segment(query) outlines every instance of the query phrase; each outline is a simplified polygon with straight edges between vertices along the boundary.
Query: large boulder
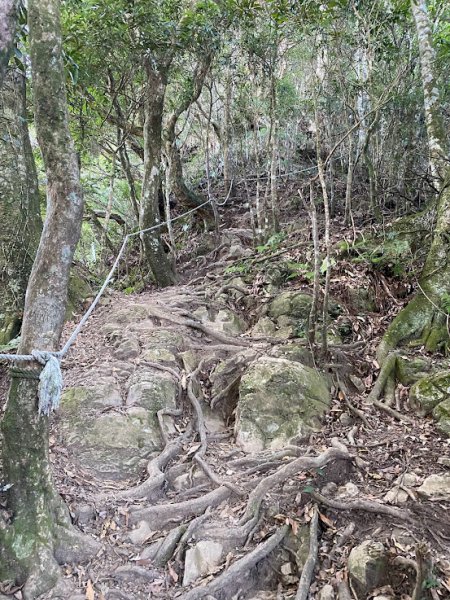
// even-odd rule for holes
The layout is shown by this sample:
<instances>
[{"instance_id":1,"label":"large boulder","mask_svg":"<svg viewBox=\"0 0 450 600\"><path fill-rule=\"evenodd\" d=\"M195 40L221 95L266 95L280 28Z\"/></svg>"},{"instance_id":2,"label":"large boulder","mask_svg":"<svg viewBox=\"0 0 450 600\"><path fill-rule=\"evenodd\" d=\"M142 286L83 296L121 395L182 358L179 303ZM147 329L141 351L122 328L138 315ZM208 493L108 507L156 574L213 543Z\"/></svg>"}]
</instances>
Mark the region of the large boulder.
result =
<instances>
[{"instance_id":1,"label":"large boulder","mask_svg":"<svg viewBox=\"0 0 450 600\"><path fill-rule=\"evenodd\" d=\"M281 358L275 358L266 356L253 363L241 379L236 416L235 430L237 441L245 451L254 452L267 448L278 449L289 443L292 439L306 434L319 428L319 419L330 405L330 393L326 380L314 370L302 364Z\"/></svg>"},{"instance_id":2,"label":"large boulder","mask_svg":"<svg viewBox=\"0 0 450 600\"><path fill-rule=\"evenodd\" d=\"M86 469L102 479L122 480L138 475L145 466L151 454L163 448L156 413L162 407L175 407L177 390L175 385L167 374L143 371L140 378L139 373L133 375L129 384L127 407L123 406L120 390L112 381L102 382L95 386L70 388L63 394L60 413L60 432L72 458Z\"/></svg>"},{"instance_id":3,"label":"large boulder","mask_svg":"<svg viewBox=\"0 0 450 600\"><path fill-rule=\"evenodd\" d=\"M386 549L382 543L371 540L366 540L361 544L353 548L350 553L348 560L348 569L352 585L359 598L367 598L371 591L385 584L387 580L388 555Z\"/></svg>"}]
</instances>

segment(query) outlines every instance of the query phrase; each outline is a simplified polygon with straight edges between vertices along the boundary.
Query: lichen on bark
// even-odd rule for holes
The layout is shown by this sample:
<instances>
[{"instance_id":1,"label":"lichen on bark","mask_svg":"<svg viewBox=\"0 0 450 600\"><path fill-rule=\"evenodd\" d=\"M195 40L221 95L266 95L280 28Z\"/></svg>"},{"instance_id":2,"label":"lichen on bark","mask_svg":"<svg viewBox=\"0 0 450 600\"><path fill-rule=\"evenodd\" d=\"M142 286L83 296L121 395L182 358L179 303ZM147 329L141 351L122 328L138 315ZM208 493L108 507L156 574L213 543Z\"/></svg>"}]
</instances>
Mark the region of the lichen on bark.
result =
<instances>
[{"instance_id":1,"label":"lichen on bark","mask_svg":"<svg viewBox=\"0 0 450 600\"><path fill-rule=\"evenodd\" d=\"M25 79L22 73L16 69L10 67L0 89L0 220L2 224L0 231L0 345L6 344L19 333L27 283L38 244L42 225L40 210L37 175L29 135L26 114Z\"/></svg>"},{"instance_id":2,"label":"lichen on bark","mask_svg":"<svg viewBox=\"0 0 450 600\"><path fill-rule=\"evenodd\" d=\"M45 165L47 180L47 208L46 219L27 288L19 354L29 354L33 349L53 351L58 348L64 320L71 263L80 232L83 213L83 196L80 182L77 158L69 129L58 0L28 0L28 19L36 130ZM60 576L57 561L63 537L66 547L79 546L80 533L72 529L67 511L53 484L49 461L48 417L37 415L37 380L25 378L13 378L9 392L6 410L1 426L3 438L3 477L11 486L7 492L8 508L13 516L1 534L1 570L13 574L17 582L24 585L22 592L24 600L32 600L52 587ZM97 547L90 538L86 538L83 550L90 557Z\"/></svg>"}]
</instances>

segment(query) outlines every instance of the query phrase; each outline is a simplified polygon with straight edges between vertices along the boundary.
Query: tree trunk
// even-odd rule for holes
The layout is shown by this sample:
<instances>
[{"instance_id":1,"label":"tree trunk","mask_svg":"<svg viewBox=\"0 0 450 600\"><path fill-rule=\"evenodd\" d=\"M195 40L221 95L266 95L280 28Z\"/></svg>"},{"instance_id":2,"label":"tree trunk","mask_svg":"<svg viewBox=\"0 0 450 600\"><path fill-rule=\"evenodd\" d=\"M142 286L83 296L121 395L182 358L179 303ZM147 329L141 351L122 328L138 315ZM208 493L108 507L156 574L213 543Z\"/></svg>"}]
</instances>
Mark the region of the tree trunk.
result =
<instances>
[{"instance_id":1,"label":"tree trunk","mask_svg":"<svg viewBox=\"0 0 450 600\"><path fill-rule=\"evenodd\" d=\"M17 17L17 10L18 0L0 0L0 87L1 87L4 79L14 42Z\"/></svg>"},{"instance_id":2,"label":"tree trunk","mask_svg":"<svg viewBox=\"0 0 450 600\"><path fill-rule=\"evenodd\" d=\"M181 114L187 110L199 97L202 90L205 79L210 67L212 58L212 54L207 54L200 60L195 69L186 89L178 106L170 116L164 133L165 149L168 163L170 187L176 198L180 203L187 208L195 208L205 202L205 199L197 194L187 186L184 179L182 163L179 147L177 146L176 125ZM212 212L211 207L205 206L204 210L202 210L203 216L212 216Z\"/></svg>"},{"instance_id":3,"label":"tree trunk","mask_svg":"<svg viewBox=\"0 0 450 600\"><path fill-rule=\"evenodd\" d=\"M18 334L20 329L26 288L42 227L40 212L37 175L31 146L26 118L25 80L23 74L15 69L9 69L0 91L0 219L2 225L0 229L0 345L5 344Z\"/></svg>"},{"instance_id":4,"label":"tree trunk","mask_svg":"<svg viewBox=\"0 0 450 600\"><path fill-rule=\"evenodd\" d=\"M412 0L411 5L416 25L422 73L422 80L424 96L424 108L428 137L431 170L438 179L439 196L437 201L436 220L431 244L420 280L419 291L415 297L396 317L384 335L378 350L379 359L383 360L392 349L407 341L422 345L431 352L450 341L447 326L447 313L443 310L442 301L450 291L450 170L447 159L447 144L442 118L442 107L439 100L436 81L433 70L434 54L431 31L426 3L422 0Z\"/></svg>"},{"instance_id":5,"label":"tree trunk","mask_svg":"<svg viewBox=\"0 0 450 600\"><path fill-rule=\"evenodd\" d=\"M22 334L19 352L29 354L33 349L53 351L58 347L64 320L70 268L75 248L78 241L83 213L83 197L80 185L77 158L69 131L60 25L59 4L58 0L28 0L29 36L34 92L36 128L47 174L47 216L27 289ZM13 378L9 392L7 406L2 425L4 479L13 486L8 490L8 507L13 514L8 528L0 530L0 579L10 576L21 583L25 582L22 592L24 600L32 600L52 587L60 576L56 558L66 563L96 551L96 544L90 539L71 529L68 512L53 485L48 456L48 417L38 415L37 404L38 380L27 378L18 371Z\"/></svg>"},{"instance_id":6,"label":"tree trunk","mask_svg":"<svg viewBox=\"0 0 450 600\"><path fill-rule=\"evenodd\" d=\"M225 85L224 116L222 140L223 164L223 171L225 190L226 194L234 195L233 184L234 177L233 172L233 164L231 148L232 136L232 105L233 83L232 75L229 69L226 74Z\"/></svg>"},{"instance_id":7,"label":"tree trunk","mask_svg":"<svg viewBox=\"0 0 450 600\"><path fill-rule=\"evenodd\" d=\"M140 211L140 228L145 229L153 227L161 222L158 203L161 175L162 125L164 99L167 82L166 68L161 65L155 66L154 58L147 58L145 64L147 76L147 87L144 104L145 117L144 128L144 170ZM141 235L146 257L158 286L164 287L174 284L176 280L176 276L162 245L160 228Z\"/></svg>"}]
</instances>

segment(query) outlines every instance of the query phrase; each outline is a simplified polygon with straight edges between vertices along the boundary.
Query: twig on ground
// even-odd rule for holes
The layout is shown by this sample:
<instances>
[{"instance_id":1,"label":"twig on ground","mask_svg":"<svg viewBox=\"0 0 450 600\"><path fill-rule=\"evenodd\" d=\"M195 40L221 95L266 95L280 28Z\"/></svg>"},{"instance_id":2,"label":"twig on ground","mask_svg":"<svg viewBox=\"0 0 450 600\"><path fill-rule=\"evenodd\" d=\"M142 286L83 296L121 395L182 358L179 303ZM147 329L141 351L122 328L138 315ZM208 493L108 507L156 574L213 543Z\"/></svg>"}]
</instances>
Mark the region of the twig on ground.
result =
<instances>
[{"instance_id":1,"label":"twig on ground","mask_svg":"<svg viewBox=\"0 0 450 600\"><path fill-rule=\"evenodd\" d=\"M318 509L315 505L310 527L309 553L307 559L303 567L296 595L295 600L307 600L317 559L319 543L318 538Z\"/></svg>"}]
</instances>

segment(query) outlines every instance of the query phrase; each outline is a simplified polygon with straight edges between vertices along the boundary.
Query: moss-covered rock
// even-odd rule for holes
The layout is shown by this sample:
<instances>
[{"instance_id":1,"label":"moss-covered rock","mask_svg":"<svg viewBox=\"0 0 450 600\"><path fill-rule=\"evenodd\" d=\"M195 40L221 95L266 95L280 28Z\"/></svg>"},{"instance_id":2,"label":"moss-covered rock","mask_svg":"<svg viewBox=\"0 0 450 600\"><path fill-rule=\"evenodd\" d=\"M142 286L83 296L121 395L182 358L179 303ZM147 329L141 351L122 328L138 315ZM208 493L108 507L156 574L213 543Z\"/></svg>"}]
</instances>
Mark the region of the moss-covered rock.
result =
<instances>
[{"instance_id":1,"label":"moss-covered rock","mask_svg":"<svg viewBox=\"0 0 450 600\"><path fill-rule=\"evenodd\" d=\"M405 356L398 356L396 366L396 378L404 385L409 387L421 379L428 376L431 366L430 362L421 358L409 358Z\"/></svg>"},{"instance_id":2,"label":"moss-covered rock","mask_svg":"<svg viewBox=\"0 0 450 600\"><path fill-rule=\"evenodd\" d=\"M93 290L89 282L79 275L75 273L72 273L69 282L68 295L68 299L66 311L66 319L72 318L73 314L80 310L85 300L93 296Z\"/></svg>"},{"instance_id":3,"label":"moss-covered rock","mask_svg":"<svg viewBox=\"0 0 450 600\"><path fill-rule=\"evenodd\" d=\"M286 291L279 294L270 304L268 308L268 315L275 320L284 315L297 319L308 320L312 302L312 296L296 291Z\"/></svg>"},{"instance_id":4,"label":"moss-covered rock","mask_svg":"<svg viewBox=\"0 0 450 600\"><path fill-rule=\"evenodd\" d=\"M450 437L450 397L436 406L433 411L433 416L438 422L438 429L446 436Z\"/></svg>"},{"instance_id":5,"label":"moss-covered rock","mask_svg":"<svg viewBox=\"0 0 450 600\"><path fill-rule=\"evenodd\" d=\"M292 439L319 428L319 419L330 405L330 393L325 379L314 370L299 363L280 358L264 357L253 363L241 379L235 429L237 440L244 450L250 452L268 448L279 448L289 443Z\"/></svg>"},{"instance_id":6,"label":"moss-covered rock","mask_svg":"<svg viewBox=\"0 0 450 600\"><path fill-rule=\"evenodd\" d=\"M101 380L97 386L70 388L63 394L60 413L60 431L73 460L100 478L118 480L136 476L145 465L150 454L161 449L162 443L156 413L162 407L175 407L177 390L174 382L167 373L152 371L135 373L130 379L126 411L124 408L120 390L113 380Z\"/></svg>"},{"instance_id":7,"label":"moss-covered rock","mask_svg":"<svg viewBox=\"0 0 450 600\"><path fill-rule=\"evenodd\" d=\"M450 371L441 371L425 377L416 382L410 389L410 399L417 408L424 414L430 414L437 405L450 398Z\"/></svg>"},{"instance_id":8,"label":"moss-covered rock","mask_svg":"<svg viewBox=\"0 0 450 600\"><path fill-rule=\"evenodd\" d=\"M353 548L348 559L348 568L352 585L359 598L367 598L371 591L387 582L387 578L388 557L386 549L381 542L377 542L372 540L366 540L361 544Z\"/></svg>"}]
</instances>

